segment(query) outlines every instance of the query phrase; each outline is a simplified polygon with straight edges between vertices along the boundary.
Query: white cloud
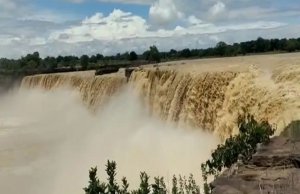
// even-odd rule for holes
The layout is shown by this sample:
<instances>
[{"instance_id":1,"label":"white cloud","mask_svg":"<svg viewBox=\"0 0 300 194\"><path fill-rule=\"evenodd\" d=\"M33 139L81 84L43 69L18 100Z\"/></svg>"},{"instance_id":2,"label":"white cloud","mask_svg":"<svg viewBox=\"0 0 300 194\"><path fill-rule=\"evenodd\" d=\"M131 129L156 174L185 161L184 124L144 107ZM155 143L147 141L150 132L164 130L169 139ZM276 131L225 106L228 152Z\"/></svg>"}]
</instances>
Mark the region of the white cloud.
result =
<instances>
[{"instance_id":1,"label":"white cloud","mask_svg":"<svg viewBox=\"0 0 300 194\"><path fill-rule=\"evenodd\" d=\"M99 13L97 13L91 17L89 19L88 16L85 20L84 19L82 23L85 24L97 24L101 22L103 17L103 14L98 12Z\"/></svg>"},{"instance_id":2,"label":"white cloud","mask_svg":"<svg viewBox=\"0 0 300 194\"><path fill-rule=\"evenodd\" d=\"M99 0L97 1L104 2L116 3L131 4L137 4L146 5L150 5L156 0Z\"/></svg>"},{"instance_id":3,"label":"white cloud","mask_svg":"<svg viewBox=\"0 0 300 194\"><path fill-rule=\"evenodd\" d=\"M25 4L24 0L0 0L0 18L9 18L24 15L28 10L29 8L30 7Z\"/></svg>"},{"instance_id":4,"label":"white cloud","mask_svg":"<svg viewBox=\"0 0 300 194\"><path fill-rule=\"evenodd\" d=\"M25 16L21 16L18 18L16 19L23 21L28 20L37 21L41 21L58 23L62 23L70 20L79 19L76 15L72 14L63 13L59 13L55 11L45 10L38 10L36 11L32 11L28 12Z\"/></svg>"},{"instance_id":5,"label":"white cloud","mask_svg":"<svg viewBox=\"0 0 300 194\"><path fill-rule=\"evenodd\" d=\"M163 37L170 37L188 35L210 34L224 32L231 30L258 29L276 28L284 25L283 23L262 21L231 25L224 25L218 26L214 24L204 22L194 16L188 17L187 22L188 20L187 26L178 26L172 29L166 29L162 28L157 30L151 30L149 25L146 20L141 17L128 12L124 12L120 10L116 9L106 17L101 13L97 13L89 18L85 18L79 25L73 26L66 29L57 31L51 34L49 40L54 41L58 41L70 43L74 43L97 40L107 41L138 38Z\"/></svg>"},{"instance_id":6,"label":"white cloud","mask_svg":"<svg viewBox=\"0 0 300 194\"><path fill-rule=\"evenodd\" d=\"M8 46L14 42L15 41L19 41L22 40L18 37L16 37L8 35L0 35L0 46Z\"/></svg>"},{"instance_id":7,"label":"white cloud","mask_svg":"<svg viewBox=\"0 0 300 194\"><path fill-rule=\"evenodd\" d=\"M143 51L150 45L156 44L163 50L182 48L186 47L195 48L201 48L214 45L217 41L236 42L257 38L258 36L275 38L300 36L295 24L289 24L289 17L296 21L300 14L296 8L282 10L278 7L270 6L270 0L201 0L96 0L99 1L149 5L149 19L136 14L115 9L111 14L96 13L89 17L81 18L77 15L67 15L65 11L46 10L48 8L39 8L32 6L33 0L0 0L0 56L9 56L14 57L38 50L44 55L85 54L101 53L112 54L129 50ZM68 0L77 3L85 0Z\"/></svg>"},{"instance_id":8,"label":"white cloud","mask_svg":"<svg viewBox=\"0 0 300 194\"><path fill-rule=\"evenodd\" d=\"M124 12L118 9L116 9L105 18L102 13L97 13L93 16L89 18L83 20L80 25L71 27L65 30L52 33L50 37L51 40L57 40L65 42L77 42L97 40L116 40L126 38L134 38L140 35L147 34L148 24L147 26L146 20L139 16L134 15L128 12Z\"/></svg>"},{"instance_id":9,"label":"white cloud","mask_svg":"<svg viewBox=\"0 0 300 194\"><path fill-rule=\"evenodd\" d=\"M218 2L216 3L211 7L209 11L212 15L212 16L216 16L217 15L224 12L226 8L225 4L222 2Z\"/></svg>"},{"instance_id":10,"label":"white cloud","mask_svg":"<svg viewBox=\"0 0 300 194\"><path fill-rule=\"evenodd\" d=\"M120 52L125 52L130 50L134 50L140 53L148 49L150 45L156 44L160 50L166 51L172 48L176 49L191 48L206 48L211 46L215 46L218 41L225 41L229 43L237 42L255 39L259 36L266 38L277 38L286 37L288 38L298 36L300 38L299 25L293 26L289 25L276 28L266 29L252 29L240 30L236 32L231 31L209 34L186 35L165 37L155 37L139 38L116 40L96 40L89 42L84 42L70 43L58 41L53 41L43 45L29 45L25 39L21 39L11 42L7 45L3 46L0 45L0 57L4 56L7 57L18 57L38 50L42 56L51 55L51 56L66 55L75 55L103 53L104 54L114 54ZM1 36L0 41L2 41Z\"/></svg>"},{"instance_id":11,"label":"white cloud","mask_svg":"<svg viewBox=\"0 0 300 194\"><path fill-rule=\"evenodd\" d=\"M196 17L197 16L192 15L187 18L187 22L192 25L197 25L203 23L203 21Z\"/></svg>"},{"instance_id":12,"label":"white cloud","mask_svg":"<svg viewBox=\"0 0 300 194\"><path fill-rule=\"evenodd\" d=\"M160 25L168 24L169 23L177 20L183 17L183 13L180 12L176 6L175 2L172 0L158 0L153 4L151 6L149 12L149 17L156 23Z\"/></svg>"},{"instance_id":13,"label":"white cloud","mask_svg":"<svg viewBox=\"0 0 300 194\"><path fill-rule=\"evenodd\" d=\"M2 10L11 10L15 8L16 8L16 6L15 2L7 0L0 0L1 6L0 10L1 9Z\"/></svg>"}]
</instances>

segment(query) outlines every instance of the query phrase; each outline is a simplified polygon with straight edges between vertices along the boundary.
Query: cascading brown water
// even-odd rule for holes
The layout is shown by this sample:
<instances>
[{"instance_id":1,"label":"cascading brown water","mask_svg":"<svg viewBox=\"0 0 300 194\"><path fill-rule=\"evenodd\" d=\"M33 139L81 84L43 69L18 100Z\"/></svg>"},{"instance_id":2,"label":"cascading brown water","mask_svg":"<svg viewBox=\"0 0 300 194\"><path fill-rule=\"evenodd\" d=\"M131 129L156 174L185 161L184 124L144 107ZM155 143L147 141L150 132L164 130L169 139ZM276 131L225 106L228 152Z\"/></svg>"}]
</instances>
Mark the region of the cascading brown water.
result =
<instances>
[{"instance_id":1,"label":"cascading brown water","mask_svg":"<svg viewBox=\"0 0 300 194\"><path fill-rule=\"evenodd\" d=\"M299 111L299 85L297 81L300 77L299 68L294 65L289 72L279 68L272 73L254 68L244 72L227 72L199 73L193 74L187 73L183 73L173 70L159 70L147 69L134 72L131 77L130 81L134 86L149 107L151 111L167 121L174 121L178 123L183 123L195 127L212 131L224 138L239 132L237 126L239 117L248 114L253 114L257 120L267 120L277 126L278 133L291 121L300 118Z\"/></svg>"},{"instance_id":2,"label":"cascading brown water","mask_svg":"<svg viewBox=\"0 0 300 194\"><path fill-rule=\"evenodd\" d=\"M56 74L38 75L25 77L22 81L21 88L40 88L48 90L56 89L62 87L70 87L78 91L80 94L84 103L88 105L92 110L96 109L100 105L107 101L109 97L116 93L126 82L126 78L119 76L99 76L95 77L92 73L89 72L84 76L76 74Z\"/></svg>"},{"instance_id":3,"label":"cascading brown water","mask_svg":"<svg viewBox=\"0 0 300 194\"><path fill-rule=\"evenodd\" d=\"M299 73L300 69L296 66L290 66L288 70L286 67L279 67L272 71L255 68L251 68L247 71L240 72L234 71L223 71L194 73L182 72L169 68L160 69L149 68L137 70L133 72L130 78L129 83L139 94L151 113L168 122L174 122L180 125L186 125L211 131L217 133L222 139L238 132L237 127L238 118L248 113L254 115L257 120L267 120L278 127L278 133L291 121L300 118L299 113L299 86L298 81L300 78ZM22 83L22 87L40 87L46 89L51 89L65 86L69 86L79 91L85 103L95 109L126 84L126 79L121 76L83 76L63 74L57 74L53 75L41 75L26 77Z\"/></svg>"},{"instance_id":4,"label":"cascading brown water","mask_svg":"<svg viewBox=\"0 0 300 194\"><path fill-rule=\"evenodd\" d=\"M158 115L163 119L169 121L185 123L197 128L213 130L217 117L217 113L222 107L225 96L225 91L231 80L233 80L237 74L232 72L218 73L206 73L194 76L190 74L182 74L175 71L169 71L143 70L134 72L130 80L136 89L142 93L141 96L149 106L151 111Z\"/></svg>"}]
</instances>

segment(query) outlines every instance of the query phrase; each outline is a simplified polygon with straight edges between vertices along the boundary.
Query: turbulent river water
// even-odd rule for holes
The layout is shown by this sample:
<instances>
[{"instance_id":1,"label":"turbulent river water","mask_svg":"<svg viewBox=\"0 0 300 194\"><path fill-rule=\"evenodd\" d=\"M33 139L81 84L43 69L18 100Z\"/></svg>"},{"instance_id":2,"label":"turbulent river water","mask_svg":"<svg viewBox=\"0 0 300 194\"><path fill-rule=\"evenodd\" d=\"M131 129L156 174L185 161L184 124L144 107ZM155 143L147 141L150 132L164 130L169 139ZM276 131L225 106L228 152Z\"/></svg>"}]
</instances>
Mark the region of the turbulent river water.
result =
<instances>
[{"instance_id":1,"label":"turbulent river water","mask_svg":"<svg viewBox=\"0 0 300 194\"><path fill-rule=\"evenodd\" d=\"M223 139L238 132L237 127L238 118L249 113L255 116L256 120L267 120L276 126L279 134L291 121L300 119L299 111L300 107L299 93L300 70L295 64L283 69L279 68L270 71L253 68L243 72L231 71L224 71L204 73L194 73L180 72L173 69L163 69L145 68L133 72L128 82L125 77L117 75L107 76L99 76L72 74L60 74L38 75L24 78L20 88L0 97L0 193L6 193L15 194L19 193L32 194L83 193L82 188L88 183L88 169L93 166L98 165L100 172L100 178L104 178L104 166L107 159L116 160L118 165L118 179L126 175L133 186L138 185L139 171L147 171L152 177L160 175L165 177L169 183L174 173L186 175L193 173L199 181L201 176L200 164L208 158L212 149Z\"/></svg>"},{"instance_id":2,"label":"turbulent river water","mask_svg":"<svg viewBox=\"0 0 300 194\"><path fill-rule=\"evenodd\" d=\"M0 193L20 194L39 194L43 193L48 194L83 193L82 187L87 186L89 168L98 165L101 179L105 181L106 177L104 173L105 165L108 159L117 161L119 181L125 175L134 189L139 183L139 171L145 171L152 176L164 176L169 184L174 173L188 176L192 172L199 182L201 174L200 163L210 156L210 150L218 144L218 139L211 134L187 127L182 128L170 125L149 114L133 91L125 87L120 92L111 97L108 103L100 108L97 112L91 111L82 103L80 94L66 88L46 92L39 89L23 89L1 97L0 130Z\"/></svg>"}]
</instances>

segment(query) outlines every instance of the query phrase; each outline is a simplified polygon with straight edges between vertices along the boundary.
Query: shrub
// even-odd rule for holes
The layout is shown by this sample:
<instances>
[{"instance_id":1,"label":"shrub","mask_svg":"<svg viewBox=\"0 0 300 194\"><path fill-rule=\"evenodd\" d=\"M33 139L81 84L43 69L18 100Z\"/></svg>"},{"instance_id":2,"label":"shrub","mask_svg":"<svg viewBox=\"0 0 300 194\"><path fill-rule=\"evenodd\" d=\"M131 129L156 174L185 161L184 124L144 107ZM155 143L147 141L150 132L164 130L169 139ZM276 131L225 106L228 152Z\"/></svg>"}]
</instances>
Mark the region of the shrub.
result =
<instances>
[{"instance_id":1,"label":"shrub","mask_svg":"<svg viewBox=\"0 0 300 194\"><path fill-rule=\"evenodd\" d=\"M177 179L175 175L174 174L172 181L172 194L177 194L179 192Z\"/></svg>"},{"instance_id":2,"label":"shrub","mask_svg":"<svg viewBox=\"0 0 300 194\"><path fill-rule=\"evenodd\" d=\"M149 194L150 192L149 178L150 178L147 174L146 172L141 172L140 176L141 184L140 182L140 187L138 191L139 194Z\"/></svg>"},{"instance_id":3,"label":"shrub","mask_svg":"<svg viewBox=\"0 0 300 194\"><path fill-rule=\"evenodd\" d=\"M129 194L128 190L129 188L129 184L125 176L124 178L123 176L122 181L122 187L120 191L121 194Z\"/></svg>"},{"instance_id":4,"label":"shrub","mask_svg":"<svg viewBox=\"0 0 300 194\"><path fill-rule=\"evenodd\" d=\"M107 185L108 193L113 194L115 194L119 192L119 188L118 184L117 184L115 179L116 175L116 162L114 161L110 162L109 159L106 166L106 170L108 177L108 183Z\"/></svg>"},{"instance_id":5,"label":"shrub","mask_svg":"<svg viewBox=\"0 0 300 194\"><path fill-rule=\"evenodd\" d=\"M218 175L222 170L224 168L229 168L232 164L236 163L240 154L243 156L244 163L250 160L252 156L256 151L256 147L259 142L265 144L270 141L270 137L274 134L275 131L269 123L265 121L259 123L255 120L253 116L248 115L246 118L239 118L239 134L233 137L228 138L223 145L218 145L217 149L211 154L211 159L207 161L201 165L203 178L205 182L204 190L208 190L207 177L210 175L218 176Z\"/></svg>"},{"instance_id":6,"label":"shrub","mask_svg":"<svg viewBox=\"0 0 300 194\"><path fill-rule=\"evenodd\" d=\"M153 193L154 194L167 194L167 191L166 186L164 180L164 178L162 177L155 177L154 180L155 183L152 185Z\"/></svg>"},{"instance_id":7,"label":"shrub","mask_svg":"<svg viewBox=\"0 0 300 194\"><path fill-rule=\"evenodd\" d=\"M85 194L146 194L165 194L169 193L165 184L164 177L154 177L154 184L149 183L150 178L146 172L140 172L140 183L139 188L135 190L129 191L129 184L125 176L121 179L122 185L119 187L115 178L117 173L116 172L116 162L112 161L108 161L106 165L106 170L108 177L107 179L108 183L104 183L100 182L97 176L97 167L93 168L89 171L89 178L90 178L88 187L84 188ZM173 184L171 194L200 194L200 187L196 183L192 174L191 173L188 180L184 177L179 176L179 181L178 183L177 178L174 174L172 182Z\"/></svg>"},{"instance_id":8,"label":"shrub","mask_svg":"<svg viewBox=\"0 0 300 194\"><path fill-rule=\"evenodd\" d=\"M89 186L85 188L84 189L84 190L86 194L101 194L105 193L106 188L106 184L104 183L100 183L99 179L97 177L97 167L93 168L92 167L90 171L89 172Z\"/></svg>"}]
</instances>

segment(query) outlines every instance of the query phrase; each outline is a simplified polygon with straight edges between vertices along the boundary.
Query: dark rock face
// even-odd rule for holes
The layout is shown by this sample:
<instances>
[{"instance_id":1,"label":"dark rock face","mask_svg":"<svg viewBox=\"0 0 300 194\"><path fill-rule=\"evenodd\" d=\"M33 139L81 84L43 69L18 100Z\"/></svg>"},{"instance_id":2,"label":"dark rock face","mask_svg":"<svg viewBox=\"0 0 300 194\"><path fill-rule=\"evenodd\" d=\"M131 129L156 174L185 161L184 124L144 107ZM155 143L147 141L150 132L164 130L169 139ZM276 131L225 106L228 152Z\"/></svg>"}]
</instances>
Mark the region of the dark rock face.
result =
<instances>
[{"instance_id":1,"label":"dark rock face","mask_svg":"<svg viewBox=\"0 0 300 194\"><path fill-rule=\"evenodd\" d=\"M118 66L103 66L96 70L95 75L102 75L106 74L115 73L119 71L120 67Z\"/></svg>"},{"instance_id":2,"label":"dark rock face","mask_svg":"<svg viewBox=\"0 0 300 194\"><path fill-rule=\"evenodd\" d=\"M215 180L212 184L214 188L213 190L213 194L276 194L300 194L300 171L299 167L300 163L300 141L294 139L292 140L286 137L274 137L268 145L261 146L253 156L252 160L249 163L241 165L234 165L229 169L223 172L223 174Z\"/></svg>"},{"instance_id":3,"label":"dark rock face","mask_svg":"<svg viewBox=\"0 0 300 194\"><path fill-rule=\"evenodd\" d=\"M269 145L265 146L261 149L255 154L254 154L252 158L252 162L255 166L262 167L269 167L278 166L291 165L293 162L295 156L292 155L294 155L293 144L290 140L285 138L275 137L270 143Z\"/></svg>"}]
</instances>

